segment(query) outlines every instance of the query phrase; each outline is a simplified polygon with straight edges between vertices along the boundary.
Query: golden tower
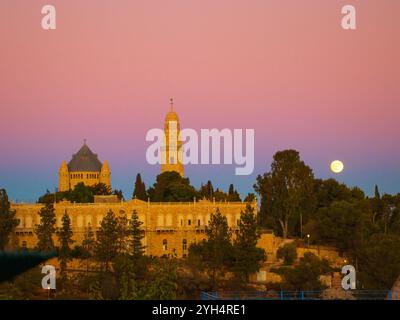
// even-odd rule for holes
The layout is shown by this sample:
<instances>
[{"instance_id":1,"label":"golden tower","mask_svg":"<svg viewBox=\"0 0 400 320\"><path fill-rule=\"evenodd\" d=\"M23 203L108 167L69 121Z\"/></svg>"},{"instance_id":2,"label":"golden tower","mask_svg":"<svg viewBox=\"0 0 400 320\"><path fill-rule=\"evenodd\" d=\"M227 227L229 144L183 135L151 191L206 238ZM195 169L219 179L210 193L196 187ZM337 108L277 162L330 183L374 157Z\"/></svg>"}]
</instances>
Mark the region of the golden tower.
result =
<instances>
[{"instance_id":1,"label":"golden tower","mask_svg":"<svg viewBox=\"0 0 400 320\"><path fill-rule=\"evenodd\" d=\"M170 106L171 110L167 114L165 118L164 128L164 132L165 136L163 146L161 150L161 158L163 162L161 166L161 173L169 171L174 171L179 173L183 178L184 174L184 167L181 161L183 158L183 154L182 141L179 141L180 126L179 119L178 115L173 110L173 100L171 97L170 102Z\"/></svg>"},{"instance_id":2,"label":"golden tower","mask_svg":"<svg viewBox=\"0 0 400 320\"><path fill-rule=\"evenodd\" d=\"M62 192L70 190L69 173L68 167L66 162L63 160L59 170L59 182L58 191Z\"/></svg>"},{"instance_id":3,"label":"golden tower","mask_svg":"<svg viewBox=\"0 0 400 320\"><path fill-rule=\"evenodd\" d=\"M103 163L101 168L99 182L104 184L108 186L112 185L111 184L110 181L110 177L111 175L110 170L108 164L109 163L105 160Z\"/></svg>"}]
</instances>

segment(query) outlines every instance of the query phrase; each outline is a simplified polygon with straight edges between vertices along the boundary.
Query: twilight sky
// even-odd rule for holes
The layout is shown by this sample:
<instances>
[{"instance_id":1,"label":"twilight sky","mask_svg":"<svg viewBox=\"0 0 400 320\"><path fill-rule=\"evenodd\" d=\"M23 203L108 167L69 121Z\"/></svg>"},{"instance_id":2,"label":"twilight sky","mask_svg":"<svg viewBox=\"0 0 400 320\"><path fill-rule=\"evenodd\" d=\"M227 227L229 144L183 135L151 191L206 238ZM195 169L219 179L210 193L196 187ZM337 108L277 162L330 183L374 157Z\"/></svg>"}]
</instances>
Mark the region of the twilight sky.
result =
<instances>
[{"instance_id":1,"label":"twilight sky","mask_svg":"<svg viewBox=\"0 0 400 320\"><path fill-rule=\"evenodd\" d=\"M140 171L147 184L152 183L160 167L147 165L145 157L147 129L162 127L170 96L174 97L176 110L180 117L182 128L255 128L255 170L252 176L234 176L234 166L188 166L185 173L197 187L209 179L225 190L232 181L243 195L251 191L256 175L269 169L275 151L291 148L299 150L304 161L313 168L316 176L322 178L333 177L328 164L337 158L345 163L345 171L335 178L352 186L357 185L370 194L375 184L379 185L382 192L400 193L400 62L400 1L390 0L170 0L166 1L156 0L45 0L0 0L0 187L5 187L13 200L34 201L47 189L53 190L57 185L59 165L79 149L84 138L101 160L108 160L112 173L112 188L123 189L126 199L131 196L134 177ZM54 4L57 10L57 29L52 31L41 30L41 7L46 4ZM346 31L341 28L341 6L351 4L357 8L357 31Z\"/></svg>"}]
</instances>

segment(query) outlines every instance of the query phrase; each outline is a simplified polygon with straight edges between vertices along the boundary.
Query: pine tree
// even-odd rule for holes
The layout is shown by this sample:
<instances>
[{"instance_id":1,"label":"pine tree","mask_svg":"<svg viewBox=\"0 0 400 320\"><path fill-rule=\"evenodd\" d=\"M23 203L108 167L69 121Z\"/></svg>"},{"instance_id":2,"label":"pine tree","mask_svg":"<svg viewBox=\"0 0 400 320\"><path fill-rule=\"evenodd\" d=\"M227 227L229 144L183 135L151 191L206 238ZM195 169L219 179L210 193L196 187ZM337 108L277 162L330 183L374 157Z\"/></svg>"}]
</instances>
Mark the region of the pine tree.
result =
<instances>
[{"instance_id":1,"label":"pine tree","mask_svg":"<svg viewBox=\"0 0 400 320\"><path fill-rule=\"evenodd\" d=\"M139 220L138 214L137 214L136 210L134 210L130 221L130 225L131 245L130 243L132 258L137 259L143 256L145 251L145 245L144 247L141 240L145 237L142 233L141 224L142 226L143 222Z\"/></svg>"},{"instance_id":2,"label":"pine tree","mask_svg":"<svg viewBox=\"0 0 400 320\"><path fill-rule=\"evenodd\" d=\"M142 180L140 173L138 173L136 177L135 185L133 194L132 198L134 199L136 198L140 200L147 201L147 194L145 185L143 181Z\"/></svg>"},{"instance_id":3,"label":"pine tree","mask_svg":"<svg viewBox=\"0 0 400 320\"><path fill-rule=\"evenodd\" d=\"M61 276L63 282L65 282L67 265L70 260L72 260L71 254L71 250L70 246L73 242L72 237L73 233L71 227L71 221L69 216L66 212L62 218L62 227L59 232L58 236L60 245L59 252L59 256Z\"/></svg>"},{"instance_id":4,"label":"pine tree","mask_svg":"<svg viewBox=\"0 0 400 320\"><path fill-rule=\"evenodd\" d=\"M206 239L199 243L191 245L189 249L189 255L198 256L207 269L211 282L212 289L215 290L217 285L231 265L232 257L232 247L231 240L232 232L228 225L227 218L221 214L218 208L215 214L211 214L209 224L205 229Z\"/></svg>"},{"instance_id":5,"label":"pine tree","mask_svg":"<svg viewBox=\"0 0 400 320\"><path fill-rule=\"evenodd\" d=\"M262 263L265 259L265 251L262 249L257 247L257 242L260 237L257 222L257 218L252 207L248 204L245 211L241 213L238 228L234 242L234 258L233 271L238 279L243 283L247 283L249 279L249 275L258 271Z\"/></svg>"},{"instance_id":6,"label":"pine tree","mask_svg":"<svg viewBox=\"0 0 400 320\"><path fill-rule=\"evenodd\" d=\"M10 209L10 205L6 191L4 189L0 189L0 251L3 251L5 247L8 243L10 239L10 235L11 235L15 227L17 227L19 223L19 219L15 219L15 212Z\"/></svg>"},{"instance_id":7,"label":"pine tree","mask_svg":"<svg viewBox=\"0 0 400 320\"><path fill-rule=\"evenodd\" d=\"M35 232L38 238L37 249L44 252L50 252L54 250L53 234L55 233L56 227L55 229L56 218L53 205L54 204L48 203L39 211L40 220L40 224L36 225Z\"/></svg>"},{"instance_id":8,"label":"pine tree","mask_svg":"<svg viewBox=\"0 0 400 320\"><path fill-rule=\"evenodd\" d=\"M109 271L109 266L113 259L117 256L119 247L119 243L118 241L120 233L119 234L118 222L113 212L110 209L102 221L100 228L97 235L97 239L95 251L97 260L104 264L103 265L105 271Z\"/></svg>"}]
</instances>

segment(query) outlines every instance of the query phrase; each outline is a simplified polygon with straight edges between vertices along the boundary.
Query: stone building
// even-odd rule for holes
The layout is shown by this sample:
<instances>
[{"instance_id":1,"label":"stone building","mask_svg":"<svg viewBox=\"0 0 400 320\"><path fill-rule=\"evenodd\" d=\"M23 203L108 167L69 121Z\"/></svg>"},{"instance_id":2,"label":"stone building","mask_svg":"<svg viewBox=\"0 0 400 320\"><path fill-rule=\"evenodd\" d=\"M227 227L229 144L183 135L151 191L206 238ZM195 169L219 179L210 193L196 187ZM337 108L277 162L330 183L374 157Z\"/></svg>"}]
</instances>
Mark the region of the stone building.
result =
<instances>
[{"instance_id":1,"label":"stone building","mask_svg":"<svg viewBox=\"0 0 400 320\"><path fill-rule=\"evenodd\" d=\"M156 256L166 255L176 253L178 257L183 257L187 254L190 244L202 240L205 236L204 232L211 215L218 208L222 214L226 216L229 225L234 231L237 226L241 211L245 209L247 203L237 202L214 202L206 200L189 202L161 203L147 202L136 199L117 203L88 203L82 204L66 202L66 201L54 204L56 216L56 227L61 228L62 216L66 213L70 216L75 244L79 245L83 239L86 227L90 224L94 230L98 229L102 220L110 209L118 217L125 217L130 219L134 209L138 214L139 218L143 223L144 238L143 243L146 247L146 254ZM12 209L16 210L16 217L21 221L16 230L16 245L31 248L35 246L37 242L33 227L41 222L38 213L43 205L39 204L12 204ZM56 244L57 244L57 237L53 237ZM256 202L251 204L256 207Z\"/></svg>"},{"instance_id":2,"label":"stone building","mask_svg":"<svg viewBox=\"0 0 400 320\"><path fill-rule=\"evenodd\" d=\"M100 162L97 155L93 153L84 140L83 145L77 153L72 156L72 158L68 164L63 160L59 170L59 184L58 191L62 192L74 189L75 185L81 182L88 186L90 186L101 183L111 187L111 173L107 161Z\"/></svg>"},{"instance_id":3,"label":"stone building","mask_svg":"<svg viewBox=\"0 0 400 320\"><path fill-rule=\"evenodd\" d=\"M246 203L238 202L219 202L203 200L190 202L164 203L147 202L136 199L128 201L115 201L115 197L101 197L93 203L72 203L65 201L54 204L57 224L60 229L62 216L67 213L71 220L75 243L79 245L83 238L86 227L90 224L94 230L99 228L101 221L108 211L112 210L117 217L124 216L129 219L135 209L143 223L144 243L148 255L158 256L175 252L178 257L184 257L187 253L191 243L199 241L205 237L204 232L211 215L218 208L222 214L226 216L230 227L236 229L241 212L246 209ZM63 160L59 173L59 191L67 191L74 188L77 183L82 182L86 185L93 185L100 182L110 186L110 171L106 161L101 163L85 142L80 150L74 155L68 164ZM165 154L166 163L161 165L161 172L175 171L184 176L183 164L179 161L179 155L182 151L182 146L178 139L180 128L178 115L174 112L171 98L171 111L166 114L164 128L166 137L162 149ZM36 245L37 241L34 231L35 225L40 223L38 214L43 204L12 204L20 223L16 230L16 245L32 248ZM254 201L251 205L256 208L258 202ZM53 237L57 244L57 237Z\"/></svg>"}]
</instances>

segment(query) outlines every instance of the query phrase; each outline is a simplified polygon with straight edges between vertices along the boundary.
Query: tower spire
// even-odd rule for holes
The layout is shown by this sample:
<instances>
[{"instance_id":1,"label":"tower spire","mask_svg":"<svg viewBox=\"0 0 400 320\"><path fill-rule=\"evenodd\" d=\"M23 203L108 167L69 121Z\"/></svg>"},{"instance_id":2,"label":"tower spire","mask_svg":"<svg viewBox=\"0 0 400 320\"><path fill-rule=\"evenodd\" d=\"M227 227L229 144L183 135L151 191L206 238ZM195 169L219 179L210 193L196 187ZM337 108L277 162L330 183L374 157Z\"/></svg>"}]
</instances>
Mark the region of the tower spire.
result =
<instances>
[{"instance_id":1,"label":"tower spire","mask_svg":"<svg viewBox=\"0 0 400 320\"><path fill-rule=\"evenodd\" d=\"M173 98L170 98L170 108L171 110L169 111L173 111Z\"/></svg>"}]
</instances>

